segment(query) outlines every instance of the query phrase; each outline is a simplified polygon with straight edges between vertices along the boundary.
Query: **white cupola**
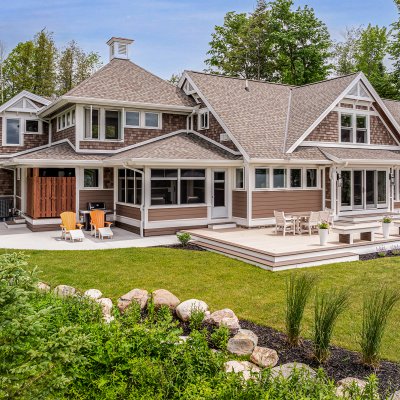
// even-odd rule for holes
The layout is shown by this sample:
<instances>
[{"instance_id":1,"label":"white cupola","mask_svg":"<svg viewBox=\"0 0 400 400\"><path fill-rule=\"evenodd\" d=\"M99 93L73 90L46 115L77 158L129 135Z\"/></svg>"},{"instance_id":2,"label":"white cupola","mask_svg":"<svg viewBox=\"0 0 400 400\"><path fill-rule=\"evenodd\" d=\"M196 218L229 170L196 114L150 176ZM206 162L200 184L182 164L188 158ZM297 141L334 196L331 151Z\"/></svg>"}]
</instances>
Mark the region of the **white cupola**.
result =
<instances>
[{"instance_id":1,"label":"white cupola","mask_svg":"<svg viewBox=\"0 0 400 400\"><path fill-rule=\"evenodd\" d=\"M130 39L124 38L113 37L107 41L107 45L109 45L110 51L110 61L115 58L122 59L129 59L129 45L133 43L134 41Z\"/></svg>"}]
</instances>

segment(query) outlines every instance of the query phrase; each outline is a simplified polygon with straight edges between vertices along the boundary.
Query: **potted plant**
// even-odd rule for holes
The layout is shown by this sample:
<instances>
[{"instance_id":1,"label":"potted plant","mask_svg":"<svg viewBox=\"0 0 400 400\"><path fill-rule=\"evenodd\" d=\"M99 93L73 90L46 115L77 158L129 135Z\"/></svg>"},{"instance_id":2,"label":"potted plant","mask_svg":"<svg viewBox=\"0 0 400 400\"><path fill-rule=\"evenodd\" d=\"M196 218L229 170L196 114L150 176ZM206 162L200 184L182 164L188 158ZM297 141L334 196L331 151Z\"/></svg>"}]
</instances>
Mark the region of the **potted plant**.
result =
<instances>
[{"instance_id":1,"label":"potted plant","mask_svg":"<svg viewBox=\"0 0 400 400\"><path fill-rule=\"evenodd\" d=\"M382 221L382 226L383 236L386 240L389 236L390 228L392 220L389 216L385 216Z\"/></svg>"},{"instance_id":2,"label":"potted plant","mask_svg":"<svg viewBox=\"0 0 400 400\"><path fill-rule=\"evenodd\" d=\"M329 223L325 221L321 221L318 225L319 234L320 240L320 245L322 246L326 245L328 239L329 229Z\"/></svg>"}]
</instances>

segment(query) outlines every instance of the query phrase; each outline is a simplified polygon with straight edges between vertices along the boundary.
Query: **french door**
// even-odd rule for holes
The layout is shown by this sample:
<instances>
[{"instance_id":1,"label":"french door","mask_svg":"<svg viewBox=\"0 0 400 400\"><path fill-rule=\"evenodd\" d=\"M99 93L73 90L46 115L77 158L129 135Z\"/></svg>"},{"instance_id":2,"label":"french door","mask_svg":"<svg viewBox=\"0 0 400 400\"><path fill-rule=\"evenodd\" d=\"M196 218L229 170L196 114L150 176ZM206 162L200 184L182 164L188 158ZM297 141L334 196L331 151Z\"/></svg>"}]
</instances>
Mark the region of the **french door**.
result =
<instances>
[{"instance_id":1,"label":"french door","mask_svg":"<svg viewBox=\"0 0 400 400\"><path fill-rule=\"evenodd\" d=\"M362 170L355 169L353 170L343 170L341 173L340 210L343 211L367 209L372 209L387 208L388 204L387 187L387 170Z\"/></svg>"}]
</instances>

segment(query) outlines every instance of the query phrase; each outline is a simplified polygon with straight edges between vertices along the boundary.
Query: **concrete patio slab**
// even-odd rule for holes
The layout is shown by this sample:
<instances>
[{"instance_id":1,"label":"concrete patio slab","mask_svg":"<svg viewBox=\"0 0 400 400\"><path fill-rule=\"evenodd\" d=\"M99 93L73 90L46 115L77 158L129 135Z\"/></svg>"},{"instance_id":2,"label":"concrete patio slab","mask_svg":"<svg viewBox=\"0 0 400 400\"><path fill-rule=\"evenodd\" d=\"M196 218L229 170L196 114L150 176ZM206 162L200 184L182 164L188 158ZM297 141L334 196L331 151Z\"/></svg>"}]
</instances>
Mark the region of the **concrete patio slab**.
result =
<instances>
[{"instance_id":1,"label":"concrete patio slab","mask_svg":"<svg viewBox=\"0 0 400 400\"><path fill-rule=\"evenodd\" d=\"M91 235L90 232L84 232L86 238L81 242L73 242L69 240L66 241L61 238L61 231L33 232L27 228L23 227L16 229L7 229L4 223L0 223L0 248L15 249L50 250L94 250L118 248L144 247L165 246L179 243L176 236L172 235L141 238L140 236L122 229L114 227L113 230L114 235L113 239L106 239L102 240Z\"/></svg>"}]
</instances>

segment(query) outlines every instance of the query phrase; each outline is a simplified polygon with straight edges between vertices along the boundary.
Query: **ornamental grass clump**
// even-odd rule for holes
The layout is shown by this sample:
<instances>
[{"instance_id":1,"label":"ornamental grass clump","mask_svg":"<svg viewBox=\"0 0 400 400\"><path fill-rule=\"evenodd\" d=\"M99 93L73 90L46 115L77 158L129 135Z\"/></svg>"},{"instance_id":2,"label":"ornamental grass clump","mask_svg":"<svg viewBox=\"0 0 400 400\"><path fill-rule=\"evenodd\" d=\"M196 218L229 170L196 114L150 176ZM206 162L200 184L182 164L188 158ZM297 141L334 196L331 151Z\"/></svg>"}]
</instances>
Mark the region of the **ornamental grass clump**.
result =
<instances>
[{"instance_id":1,"label":"ornamental grass clump","mask_svg":"<svg viewBox=\"0 0 400 400\"><path fill-rule=\"evenodd\" d=\"M289 343L294 346L299 344L299 341L301 329L301 323L307 301L316 282L316 277L308 274L301 274L296 276L292 274L287 281L286 304L286 332Z\"/></svg>"},{"instance_id":2,"label":"ornamental grass clump","mask_svg":"<svg viewBox=\"0 0 400 400\"><path fill-rule=\"evenodd\" d=\"M372 292L364 299L363 312L363 317L361 337L361 349L363 362L368 365L375 366L379 364L379 356L383 335L387 325L388 319L393 309L400 299L400 293L388 288L383 288Z\"/></svg>"},{"instance_id":3,"label":"ornamental grass clump","mask_svg":"<svg viewBox=\"0 0 400 400\"><path fill-rule=\"evenodd\" d=\"M329 346L332 336L335 324L340 314L345 310L348 305L348 293L345 289L339 292L333 291L321 294L317 293L315 300L314 317L314 355L318 362L321 363L325 362L329 356Z\"/></svg>"},{"instance_id":4,"label":"ornamental grass clump","mask_svg":"<svg viewBox=\"0 0 400 400\"><path fill-rule=\"evenodd\" d=\"M189 320L189 326L192 331L195 330L200 330L201 326L202 326L205 315L205 313L201 308L194 306L193 306L191 310L191 312Z\"/></svg>"}]
</instances>

